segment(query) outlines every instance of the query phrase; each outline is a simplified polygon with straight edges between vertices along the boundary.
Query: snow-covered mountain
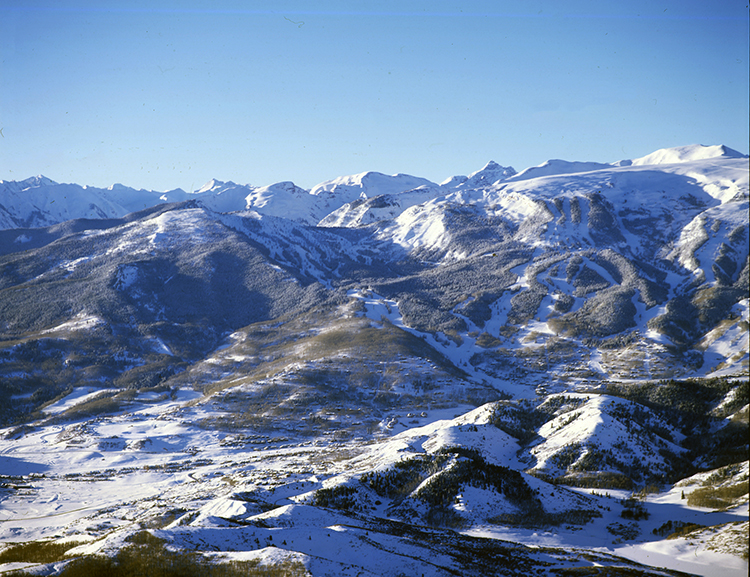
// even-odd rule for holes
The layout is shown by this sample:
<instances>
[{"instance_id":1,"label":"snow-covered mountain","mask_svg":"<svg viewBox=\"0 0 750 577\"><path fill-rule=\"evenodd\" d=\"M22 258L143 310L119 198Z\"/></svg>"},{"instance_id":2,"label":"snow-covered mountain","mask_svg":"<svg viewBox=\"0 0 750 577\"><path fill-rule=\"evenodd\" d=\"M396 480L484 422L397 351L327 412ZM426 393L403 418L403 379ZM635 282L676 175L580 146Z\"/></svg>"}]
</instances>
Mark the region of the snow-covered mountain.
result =
<instances>
[{"instance_id":1,"label":"snow-covered mountain","mask_svg":"<svg viewBox=\"0 0 750 577\"><path fill-rule=\"evenodd\" d=\"M195 192L189 193L179 189L164 192L137 190L118 184L102 189L74 184L59 184L41 175L21 181L0 181L0 229L47 226L78 218L115 218L162 203L177 202L193 199L218 212L231 212L249 209L310 224L316 224L325 218L328 226L341 226L341 208L353 203L361 215L363 201L400 206L402 211L416 204L457 191L472 191L475 197L480 191L504 190L507 183L534 180L529 186L515 186L518 190L541 187L538 178L588 173L595 173L606 182L608 173L619 174L619 168L657 166L667 172L666 165L681 164L686 165L676 172L689 177L691 162L699 162L698 175L708 167L707 162L735 159L742 163L747 157L727 147L693 145L660 150L639 159L620 161L613 164L551 160L518 173L513 168L501 166L493 161L468 176L455 176L438 185L426 179L403 174L389 176L378 172L369 172L336 178L319 184L307 191L287 181L261 187L211 180ZM381 216L373 212L368 218L344 218L345 222L359 225L397 216L393 211L385 211ZM733 188L717 184L726 193L737 192ZM600 183L592 182L587 188L595 188Z\"/></svg>"},{"instance_id":2,"label":"snow-covered mountain","mask_svg":"<svg viewBox=\"0 0 750 577\"><path fill-rule=\"evenodd\" d=\"M328 180L307 192L288 181L262 187L215 181L192 193L140 191L120 185L100 189L36 178L0 184L0 427L0 568L53 572L102 562L98 554L114 555L122 566L152 554L155 563L175 562L174 551L200 551L179 561L206 575L215 562L232 560L248 573L257 561L297 575L470 575L589 574L605 566L624 574L746 574L748 403L750 249L748 157L725 147L693 145L609 164L552 160L519 172L492 162L478 171L437 184L418 177L370 172Z\"/></svg>"},{"instance_id":3,"label":"snow-covered mountain","mask_svg":"<svg viewBox=\"0 0 750 577\"><path fill-rule=\"evenodd\" d=\"M503 167L493 161L491 161L481 169L466 176L454 176L440 184L443 186L452 189L462 189L485 188L491 186L516 175L516 171L511 167Z\"/></svg>"},{"instance_id":4,"label":"snow-covered mountain","mask_svg":"<svg viewBox=\"0 0 750 577\"><path fill-rule=\"evenodd\" d=\"M703 160L730 158L748 158L746 155L723 145L714 145L710 146L696 145L689 145L685 146L660 149L650 154L640 158L632 160L632 165L651 165L672 164ZM620 161L624 166L628 161Z\"/></svg>"},{"instance_id":5,"label":"snow-covered mountain","mask_svg":"<svg viewBox=\"0 0 750 577\"><path fill-rule=\"evenodd\" d=\"M426 179L401 174L389 176L375 172L343 177L319 184L309 191L299 188L291 182L283 182L261 187L211 180L198 190L189 194L180 189L164 192L137 190L118 184L102 189L74 184L59 184L41 175L21 181L0 181L0 229L47 226L78 218L94 219L118 218L135 211L165 203L197 200L212 210L219 212L232 212L250 209L269 215L282 217L308 224L316 224L325 216L351 201L387 194L395 194L421 187L438 187Z\"/></svg>"},{"instance_id":6,"label":"snow-covered mountain","mask_svg":"<svg viewBox=\"0 0 750 577\"><path fill-rule=\"evenodd\" d=\"M152 191L136 190L117 183L106 189L70 184L57 183L43 176L35 176L22 181L0 181L0 229L10 229L24 227L44 227L74 219L96 219L117 218L136 211L153 206L159 203L184 201L186 197L185 192L180 189L159 193Z\"/></svg>"}]
</instances>

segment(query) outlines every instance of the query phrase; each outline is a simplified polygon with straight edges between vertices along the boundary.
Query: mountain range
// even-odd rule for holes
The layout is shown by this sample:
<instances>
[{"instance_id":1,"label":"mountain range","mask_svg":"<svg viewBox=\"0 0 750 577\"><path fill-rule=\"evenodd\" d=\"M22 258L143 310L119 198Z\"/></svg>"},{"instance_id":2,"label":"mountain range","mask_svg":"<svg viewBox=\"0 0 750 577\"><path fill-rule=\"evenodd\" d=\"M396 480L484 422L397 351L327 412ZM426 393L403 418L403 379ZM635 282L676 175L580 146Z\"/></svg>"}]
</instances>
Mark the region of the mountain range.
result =
<instances>
[{"instance_id":1,"label":"mountain range","mask_svg":"<svg viewBox=\"0 0 750 577\"><path fill-rule=\"evenodd\" d=\"M41 176L21 181L0 181L0 570L46 564L49 569L59 560L24 561L27 543L70 543L55 572L140 548L163 557L167 550L220 551L212 561L275 564L294 575L582 574L601 564L632 574L661 574L653 565L710 575L713 566L728 574L747 571L747 545L737 545L736 531L747 530L747 445L750 290L749 157L724 146L689 145L611 164L552 160L520 172L493 162L468 175L438 183L403 173L391 176L375 172L339 177L304 191L289 181L260 187L213 180L190 194L180 189L157 193L116 184L106 189L58 183ZM683 555L692 539L706 543L700 562ZM128 494L119 494L108 485L116 478Z\"/></svg>"}]
</instances>

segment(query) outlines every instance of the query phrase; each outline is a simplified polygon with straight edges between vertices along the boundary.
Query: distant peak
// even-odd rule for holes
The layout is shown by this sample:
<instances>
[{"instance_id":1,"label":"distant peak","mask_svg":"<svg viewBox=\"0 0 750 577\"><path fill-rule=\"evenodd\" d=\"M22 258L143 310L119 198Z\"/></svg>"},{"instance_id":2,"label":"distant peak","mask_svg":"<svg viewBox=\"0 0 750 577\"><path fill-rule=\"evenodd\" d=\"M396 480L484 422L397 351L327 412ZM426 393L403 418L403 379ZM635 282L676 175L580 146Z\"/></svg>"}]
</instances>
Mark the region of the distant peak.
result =
<instances>
[{"instance_id":1,"label":"distant peak","mask_svg":"<svg viewBox=\"0 0 750 577\"><path fill-rule=\"evenodd\" d=\"M468 180L468 177L464 175L455 175L441 182L440 181L440 186L450 188L454 188L464 183Z\"/></svg>"},{"instance_id":2,"label":"distant peak","mask_svg":"<svg viewBox=\"0 0 750 577\"><path fill-rule=\"evenodd\" d=\"M223 188L229 184L234 184L230 182L226 182L215 179L211 179L198 190L197 193L203 193L213 191L220 188Z\"/></svg>"},{"instance_id":3,"label":"distant peak","mask_svg":"<svg viewBox=\"0 0 750 577\"><path fill-rule=\"evenodd\" d=\"M525 169L514 176L511 180L516 181L548 176L554 176L568 174L583 173L610 168L614 165L594 162L568 161L557 159L550 159L539 165ZM617 166L625 166L625 164L620 164Z\"/></svg>"},{"instance_id":4,"label":"distant peak","mask_svg":"<svg viewBox=\"0 0 750 577\"><path fill-rule=\"evenodd\" d=\"M454 189L464 189L476 187L485 188L507 179L515 175L516 171L511 167L504 167L491 159L483 168L466 176L462 175L457 175L449 178L440 183L441 186Z\"/></svg>"},{"instance_id":5,"label":"distant peak","mask_svg":"<svg viewBox=\"0 0 750 577\"><path fill-rule=\"evenodd\" d=\"M660 149L650 154L632 161L632 165L651 165L683 163L687 162L717 158L745 158L748 156L724 145L713 145L709 146L698 144Z\"/></svg>"},{"instance_id":6,"label":"distant peak","mask_svg":"<svg viewBox=\"0 0 750 577\"><path fill-rule=\"evenodd\" d=\"M281 193L287 195L294 195L307 194L308 191L299 187L291 181L282 181L252 189L257 194L274 194Z\"/></svg>"},{"instance_id":7,"label":"distant peak","mask_svg":"<svg viewBox=\"0 0 750 577\"><path fill-rule=\"evenodd\" d=\"M58 183L42 175L37 175L19 182L24 185L28 188L44 186L50 186L58 184Z\"/></svg>"},{"instance_id":8,"label":"distant peak","mask_svg":"<svg viewBox=\"0 0 750 577\"><path fill-rule=\"evenodd\" d=\"M374 171L370 171L352 175L339 177L335 179L326 181L317 185L311 189L310 194L317 196L322 194L335 195L341 198L351 196L350 201L360 197L363 192L365 197L377 196L381 194L395 194L425 186L435 186L435 183L423 178L401 173L390 175Z\"/></svg>"},{"instance_id":9,"label":"distant peak","mask_svg":"<svg viewBox=\"0 0 750 577\"><path fill-rule=\"evenodd\" d=\"M483 184L490 185L502 180L504 180L516 174L516 170L511 167L505 167L492 160L490 160L483 168L469 175L467 182L473 185Z\"/></svg>"}]
</instances>

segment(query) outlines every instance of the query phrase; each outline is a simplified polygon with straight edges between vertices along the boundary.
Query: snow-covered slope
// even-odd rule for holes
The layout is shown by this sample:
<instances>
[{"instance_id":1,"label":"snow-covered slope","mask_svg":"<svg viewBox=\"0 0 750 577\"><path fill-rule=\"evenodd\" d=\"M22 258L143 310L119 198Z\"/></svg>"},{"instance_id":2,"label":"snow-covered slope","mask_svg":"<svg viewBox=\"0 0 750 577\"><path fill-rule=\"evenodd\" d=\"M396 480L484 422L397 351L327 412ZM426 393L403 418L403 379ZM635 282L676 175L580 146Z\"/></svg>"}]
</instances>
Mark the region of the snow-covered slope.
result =
<instances>
[{"instance_id":1,"label":"snow-covered slope","mask_svg":"<svg viewBox=\"0 0 750 577\"><path fill-rule=\"evenodd\" d=\"M118 184L102 189L70 184L60 184L41 176L19 181L0 181L0 229L46 226L77 218L114 218L164 202L179 202L192 197L218 213L249 209L310 224L321 222L324 226L362 226L384 219L397 218L405 209L446 195L450 202L497 204L501 196L521 192L533 199L580 196L606 189L608 200L620 198L623 203L635 190L681 188L690 193L690 184L696 184L711 196L725 202L746 189L747 157L724 146L693 145L660 150L641 158L611 164L552 160L519 172L492 162L468 176L455 176L438 185L423 178L403 174L389 175L371 171L337 178L318 184L308 192L287 181L260 187L212 180L190 195L179 189L166 192L137 190ZM652 203L654 199L639 198L637 204Z\"/></svg>"},{"instance_id":2,"label":"snow-covered slope","mask_svg":"<svg viewBox=\"0 0 750 577\"><path fill-rule=\"evenodd\" d=\"M320 221L318 225L324 227L357 227L374 223L379 221L395 219L405 211L413 206L422 204L445 193L445 189L423 186L418 188L396 194L384 194L367 198L361 198L345 204L340 208L333 211Z\"/></svg>"},{"instance_id":3,"label":"snow-covered slope","mask_svg":"<svg viewBox=\"0 0 750 577\"><path fill-rule=\"evenodd\" d=\"M723 145L716 145L708 146L695 144L679 147L661 149L643 157L635 159L631 161L633 165L655 165L681 163L701 160L738 158L746 158L748 156ZM628 161L620 161L625 163Z\"/></svg>"},{"instance_id":4,"label":"snow-covered slope","mask_svg":"<svg viewBox=\"0 0 750 577\"><path fill-rule=\"evenodd\" d=\"M653 478L656 471L669 471L664 455L679 455L684 451L673 441L681 439L682 435L654 414L632 402L610 396L565 395L561 396L568 404L538 430L540 441L529 450L534 460L533 470L551 478L605 472L638 479ZM552 395L546 401L558 404L559 396Z\"/></svg>"},{"instance_id":5,"label":"snow-covered slope","mask_svg":"<svg viewBox=\"0 0 750 577\"><path fill-rule=\"evenodd\" d=\"M290 219L307 224L315 225L330 209L317 198L311 195L308 191L296 186L293 182L286 181L267 186L257 188L245 197L245 208L259 212L266 215Z\"/></svg>"},{"instance_id":6,"label":"snow-covered slope","mask_svg":"<svg viewBox=\"0 0 750 577\"><path fill-rule=\"evenodd\" d=\"M528 168L511 177L510 180L516 181L547 176L572 174L588 172L610 168L610 165L592 162L574 162L555 159L551 159L537 166Z\"/></svg>"},{"instance_id":7,"label":"snow-covered slope","mask_svg":"<svg viewBox=\"0 0 750 577\"><path fill-rule=\"evenodd\" d=\"M321 199L311 195L305 190L298 187L291 182L283 182L261 187L256 187L249 185L239 185L232 182L224 182L213 180L189 196L215 212L229 213L245 210L253 210L271 216L283 217L291 220L308 224L316 224L328 210L327 206Z\"/></svg>"}]
</instances>

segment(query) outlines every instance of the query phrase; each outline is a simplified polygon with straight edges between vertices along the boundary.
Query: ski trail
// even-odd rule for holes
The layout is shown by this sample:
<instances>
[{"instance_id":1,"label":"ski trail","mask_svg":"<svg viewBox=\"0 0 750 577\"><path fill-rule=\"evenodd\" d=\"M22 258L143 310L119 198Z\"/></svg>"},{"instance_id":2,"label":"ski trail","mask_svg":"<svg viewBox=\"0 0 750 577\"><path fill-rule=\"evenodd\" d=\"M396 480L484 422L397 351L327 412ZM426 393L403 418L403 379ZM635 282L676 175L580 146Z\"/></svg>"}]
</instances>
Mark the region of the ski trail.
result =
<instances>
[{"instance_id":1,"label":"ski trail","mask_svg":"<svg viewBox=\"0 0 750 577\"><path fill-rule=\"evenodd\" d=\"M465 334L460 335L460 344L456 342L441 332L434 334L420 331L408 326L404 321L397 302L386 298L369 290L355 290L347 291L347 296L361 300L365 306L365 316L377 323L382 323L384 319L391 324L420 338L441 354L455 366L466 373L474 381L489 383L499 391L512 394L516 398L523 398L531 393L518 385L491 375L473 366L469 361L473 355L483 351L476 344L476 339ZM534 388L528 388L532 393Z\"/></svg>"}]
</instances>

